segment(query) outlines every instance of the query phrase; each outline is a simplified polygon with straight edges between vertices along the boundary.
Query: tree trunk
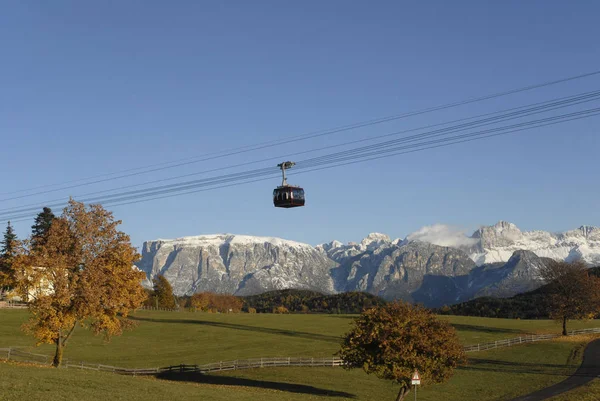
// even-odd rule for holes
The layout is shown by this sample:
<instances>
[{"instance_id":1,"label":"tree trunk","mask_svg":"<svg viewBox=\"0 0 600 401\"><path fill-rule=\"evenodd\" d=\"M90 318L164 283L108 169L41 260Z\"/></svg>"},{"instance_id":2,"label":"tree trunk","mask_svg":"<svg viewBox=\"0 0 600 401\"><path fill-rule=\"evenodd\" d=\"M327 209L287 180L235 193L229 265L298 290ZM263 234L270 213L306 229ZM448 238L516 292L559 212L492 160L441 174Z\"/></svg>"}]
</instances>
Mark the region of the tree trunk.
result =
<instances>
[{"instance_id":1,"label":"tree trunk","mask_svg":"<svg viewBox=\"0 0 600 401\"><path fill-rule=\"evenodd\" d=\"M410 391L410 388L402 387L401 388L397 396L396 401L402 401Z\"/></svg>"},{"instance_id":2,"label":"tree trunk","mask_svg":"<svg viewBox=\"0 0 600 401\"><path fill-rule=\"evenodd\" d=\"M566 322L567 324L567 317L565 316L563 317L563 321L562 328L563 326L562 335L565 336L567 335Z\"/></svg>"},{"instance_id":3,"label":"tree trunk","mask_svg":"<svg viewBox=\"0 0 600 401\"><path fill-rule=\"evenodd\" d=\"M63 345L60 337L59 335L59 339L56 342L56 349L55 354L52 365L55 367L60 367L60 366L62 362L63 354Z\"/></svg>"}]
</instances>

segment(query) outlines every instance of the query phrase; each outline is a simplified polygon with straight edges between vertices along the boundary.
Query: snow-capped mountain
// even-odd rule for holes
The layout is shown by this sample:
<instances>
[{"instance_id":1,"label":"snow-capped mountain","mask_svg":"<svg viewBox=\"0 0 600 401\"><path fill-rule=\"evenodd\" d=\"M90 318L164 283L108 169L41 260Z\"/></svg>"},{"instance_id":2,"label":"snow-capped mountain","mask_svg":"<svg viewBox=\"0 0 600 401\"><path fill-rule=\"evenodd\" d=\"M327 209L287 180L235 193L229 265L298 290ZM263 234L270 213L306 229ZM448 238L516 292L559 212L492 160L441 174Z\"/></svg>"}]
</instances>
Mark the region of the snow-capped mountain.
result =
<instances>
[{"instance_id":1,"label":"snow-capped mountain","mask_svg":"<svg viewBox=\"0 0 600 401\"><path fill-rule=\"evenodd\" d=\"M469 236L443 225L424 227L403 239L392 240L386 234L372 233L358 243L345 244L336 241L316 246L270 237L260 237L226 234L206 235L168 240L161 239L144 243L141 260L136 266L147 274L145 285L151 286L152 279L158 274L164 275L170 282L177 295L206 291L246 295L285 288L308 289L328 293L344 291L365 291L390 299L402 299L434 306L464 301L481 295L509 296L538 287L542 284L537 273L540 267L552 260L567 260L582 259L591 264L600 264L600 229L588 226L558 234L541 231L522 232L516 225L502 221L494 225L482 227Z\"/></svg>"},{"instance_id":2,"label":"snow-capped mountain","mask_svg":"<svg viewBox=\"0 0 600 401\"><path fill-rule=\"evenodd\" d=\"M600 264L600 228L596 227L585 226L562 233L552 233L544 231L535 231L523 232L513 223L501 221L494 225L483 227L476 231L471 237L475 241L474 245L467 246L462 245L458 248L465 250L478 265L497 262L507 262L516 250L528 250L540 257L569 261L580 259L590 264Z\"/></svg>"},{"instance_id":3,"label":"snow-capped mountain","mask_svg":"<svg viewBox=\"0 0 600 401\"><path fill-rule=\"evenodd\" d=\"M386 234L372 233L358 243L343 244L338 241L316 246L270 237L259 237L225 234L188 237L171 240L157 240L144 243L141 260L136 266L147 273L146 285L151 287L151 279L160 273L168 279L177 295L190 294L201 291L210 291L240 295L249 295L270 290L290 288L315 290L326 293L346 291L365 291L390 299L402 299L413 302L421 302L429 306L439 306L467 300L480 295L510 296L527 289L535 288L541 284L537 276L537 270L546 260L526 251L515 251L506 263L487 264L478 267L465 251L456 247L440 246L420 240L401 239L391 240ZM491 236L481 229L481 243L489 244ZM497 238L495 245L512 246L510 242Z\"/></svg>"},{"instance_id":4,"label":"snow-capped mountain","mask_svg":"<svg viewBox=\"0 0 600 401\"><path fill-rule=\"evenodd\" d=\"M285 288L311 289L330 294L334 289L330 271L337 264L309 245L277 238L220 234L180 238L172 240L159 240L145 242L142 251L142 259L137 264L138 268L146 272L148 279L146 285L151 287L151 279L158 274L164 275L172 285L175 293L180 295L206 291L244 295Z\"/></svg>"}]
</instances>

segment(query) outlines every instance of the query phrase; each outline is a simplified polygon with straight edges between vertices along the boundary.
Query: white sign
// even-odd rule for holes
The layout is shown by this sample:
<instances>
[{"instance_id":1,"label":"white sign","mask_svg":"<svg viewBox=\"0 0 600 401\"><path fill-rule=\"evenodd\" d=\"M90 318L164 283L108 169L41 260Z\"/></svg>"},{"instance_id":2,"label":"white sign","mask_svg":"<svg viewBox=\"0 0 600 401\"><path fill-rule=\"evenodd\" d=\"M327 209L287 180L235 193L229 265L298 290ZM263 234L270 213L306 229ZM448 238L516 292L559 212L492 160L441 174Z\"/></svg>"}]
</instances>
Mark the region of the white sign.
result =
<instances>
[{"instance_id":1,"label":"white sign","mask_svg":"<svg viewBox=\"0 0 600 401\"><path fill-rule=\"evenodd\" d=\"M420 375L418 371L415 371L412 377L411 385L420 385L420 381L421 381Z\"/></svg>"}]
</instances>

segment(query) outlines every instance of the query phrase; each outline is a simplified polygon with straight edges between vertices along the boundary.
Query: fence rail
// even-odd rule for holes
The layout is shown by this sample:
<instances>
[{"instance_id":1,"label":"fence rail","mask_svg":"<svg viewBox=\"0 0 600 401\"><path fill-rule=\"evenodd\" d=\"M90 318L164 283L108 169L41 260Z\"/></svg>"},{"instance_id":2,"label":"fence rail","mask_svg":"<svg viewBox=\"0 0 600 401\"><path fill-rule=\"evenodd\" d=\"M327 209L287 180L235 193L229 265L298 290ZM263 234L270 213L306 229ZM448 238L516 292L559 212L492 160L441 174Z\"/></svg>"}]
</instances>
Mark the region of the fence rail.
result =
<instances>
[{"instance_id":1,"label":"fence rail","mask_svg":"<svg viewBox=\"0 0 600 401\"><path fill-rule=\"evenodd\" d=\"M474 352L511 346L515 345L540 341L561 337L563 335L557 334L542 334L540 335L528 335L502 340L498 340L493 342L471 345L464 347L465 352ZM591 328L587 329L573 330L568 332L567 335L570 336L582 334L595 334L600 333L600 328Z\"/></svg>"},{"instance_id":2,"label":"fence rail","mask_svg":"<svg viewBox=\"0 0 600 401\"><path fill-rule=\"evenodd\" d=\"M26 309L28 306L28 304L24 302L14 301L0 301L0 309Z\"/></svg>"},{"instance_id":3,"label":"fence rail","mask_svg":"<svg viewBox=\"0 0 600 401\"><path fill-rule=\"evenodd\" d=\"M301 367L334 367L341 366L343 362L340 358L331 357L327 358L299 357L280 357L278 358L258 358L228 361L223 361L200 365L190 365L184 364L153 368L131 369L95 363L69 361L68 359L63 360L62 368L86 370L104 371L127 375L155 375L167 372L191 372L206 373L223 371L273 367L286 367L290 366ZM49 355L37 354L22 351L17 348L11 347L9 348L0 348L0 359L43 364L47 365L52 363L52 359Z\"/></svg>"},{"instance_id":4,"label":"fence rail","mask_svg":"<svg viewBox=\"0 0 600 401\"><path fill-rule=\"evenodd\" d=\"M102 364L64 360L62 365L64 368L112 372L117 374L137 376L142 375L155 375L170 372L195 372L202 373L272 367L335 367L342 366L343 362L340 358L332 357L324 358L302 357L278 357L274 358L259 358L224 361L199 365L190 365L184 364L153 368L131 369ZM479 344L464 346L465 352L475 352L546 340L562 336L558 334L543 334L539 335L527 335L514 338ZM52 357L48 355L25 352L16 347L0 348L0 359L43 364L52 364ZM600 334L600 328L592 328L569 331L568 336L582 334Z\"/></svg>"}]
</instances>

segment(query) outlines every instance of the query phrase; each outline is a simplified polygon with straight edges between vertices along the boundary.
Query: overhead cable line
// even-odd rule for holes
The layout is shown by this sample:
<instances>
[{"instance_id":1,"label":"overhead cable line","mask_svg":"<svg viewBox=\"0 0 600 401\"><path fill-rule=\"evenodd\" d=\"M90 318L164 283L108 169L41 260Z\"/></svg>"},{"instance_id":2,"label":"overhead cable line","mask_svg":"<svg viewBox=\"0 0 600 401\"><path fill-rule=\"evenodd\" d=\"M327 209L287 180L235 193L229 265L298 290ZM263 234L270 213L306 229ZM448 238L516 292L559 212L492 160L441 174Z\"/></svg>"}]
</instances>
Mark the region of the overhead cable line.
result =
<instances>
[{"instance_id":1,"label":"overhead cable line","mask_svg":"<svg viewBox=\"0 0 600 401\"><path fill-rule=\"evenodd\" d=\"M358 155L346 155L341 152L331 155L333 158L327 160L315 161L306 160L297 164L298 169L314 168L319 166L343 162L350 164L373 157L378 158L387 153L394 154L400 151L412 148L421 148L425 146L433 146L445 143L451 144L467 141L467 138L496 136L511 132L520 131L572 120L594 116L600 114L600 108L596 108L530 121L522 122L517 124L449 137L435 139L427 142L423 141L408 145L392 147L387 146L382 149L375 150L371 149ZM128 201L136 201L148 197L177 193L187 190L210 186L219 185L231 182L237 182L267 176L275 176L279 173L265 169L261 169L237 174L232 174L220 177L213 177L209 180L204 182L185 183L176 187L164 188L152 188L142 194L117 194L121 197L100 201L104 204L113 204ZM2 220L25 218L31 214L18 215L13 213L10 217L6 217Z\"/></svg>"},{"instance_id":2,"label":"overhead cable line","mask_svg":"<svg viewBox=\"0 0 600 401\"><path fill-rule=\"evenodd\" d=\"M596 91L589 94L572 97L569 104L564 101L549 103L543 106L531 107L517 112L509 113L491 118L474 121L469 123L406 137L361 147L313 158L298 162L296 169L305 165L310 165L316 162L321 162L344 156L363 153L367 151L388 148L399 143L412 142L426 138L439 136L496 123L499 121L505 121L530 115L594 100L600 96L600 91ZM105 202L110 200L115 197L121 197L127 195L136 195L145 193L149 191L162 190L181 187L185 185L192 185L201 184L208 185L217 180L242 177L240 174L254 174L271 173L274 169L269 167L256 170L252 170L248 172L236 173L173 184L124 192L101 197L80 199L84 202ZM41 206L37 205L36 206L27 208L13 208L0 210L0 216L4 215L36 210ZM59 204L51 204L50 207L56 207L64 204L62 198ZM590 98L593 93L594 97ZM578 102L573 103L576 99Z\"/></svg>"},{"instance_id":3,"label":"overhead cable line","mask_svg":"<svg viewBox=\"0 0 600 401\"><path fill-rule=\"evenodd\" d=\"M415 149L400 152L396 152L391 154L379 155L365 159L320 167L294 173L293 175L304 174L349 165L366 162L379 159L387 158L403 154L413 153L430 149L439 148L467 142L489 138L543 127L600 115L600 107L594 114L586 116L581 116L569 118L562 121L551 122L531 127L527 127L478 137L471 138ZM197 189L184 192L173 193L159 196L128 201L113 204L110 206L115 207L163 199L178 196L193 194L252 183L269 180L271 180L271 177L265 177L241 182L226 184L215 187L201 189ZM30 220L32 216L21 216L14 220L10 221L16 222Z\"/></svg>"},{"instance_id":4,"label":"overhead cable line","mask_svg":"<svg viewBox=\"0 0 600 401\"><path fill-rule=\"evenodd\" d=\"M454 131L488 125L549 111L594 100L600 97L600 89L568 96L547 101L539 102L528 105L515 107L503 110L431 125L374 136L363 138L347 142L307 150L233 165L220 167L198 172L192 173L114 188L77 195L84 202L94 198L83 198L89 196L112 192L119 190L153 184L203 174L250 165L272 160L276 160L350 145L395 136L402 134L476 119L482 117L495 116L420 134L409 136L383 143L383 146L399 142L408 142L427 137L446 135ZM17 210L36 210L40 207L40 202L37 202L8 208L0 209L0 215L11 213ZM64 198L43 201L45 205L57 202L64 202ZM326 154L320 158L326 158L331 156ZM357 149L351 149L346 152L353 152ZM105 195L109 198L117 195ZM382 146L380 143L371 146ZM142 188L141 192L147 190ZM176 186L181 184L171 184Z\"/></svg>"},{"instance_id":5,"label":"overhead cable line","mask_svg":"<svg viewBox=\"0 0 600 401\"><path fill-rule=\"evenodd\" d=\"M168 162L130 169L119 172L104 174L86 178L64 182L60 184L52 184L1 194L9 195L62 185L73 184L65 187L40 191L25 196L31 196L38 195L86 186L149 173L201 162L240 154L291 143L338 133L392 121L460 106L550 86L571 81L590 77L600 74L600 70L519 88L446 104L404 113L365 121L320 131L316 131L305 134L259 143L255 145L248 145L219 152L209 153L199 157L182 159L178 161ZM18 196L1 199L0 202L22 198ZM74 183L82 181L89 181L78 184ZM110 176L112 178L101 178Z\"/></svg>"},{"instance_id":6,"label":"overhead cable line","mask_svg":"<svg viewBox=\"0 0 600 401\"><path fill-rule=\"evenodd\" d=\"M600 115L600 107L595 113L591 115L574 117L560 121L550 122L536 126L517 129L471 138L459 140L431 146L383 155L379 155L365 159L320 167L310 169L293 173L294 176L343 166L361 163L395 156L403 154L407 154L432 149L444 147L493 137L549 126L566 122L573 121ZM178 196L199 193L229 187L251 183L262 181L271 180L271 177L258 179L208 188L184 192L165 195L151 198L147 198L120 203L110 205L114 207L145 202Z\"/></svg>"}]
</instances>

